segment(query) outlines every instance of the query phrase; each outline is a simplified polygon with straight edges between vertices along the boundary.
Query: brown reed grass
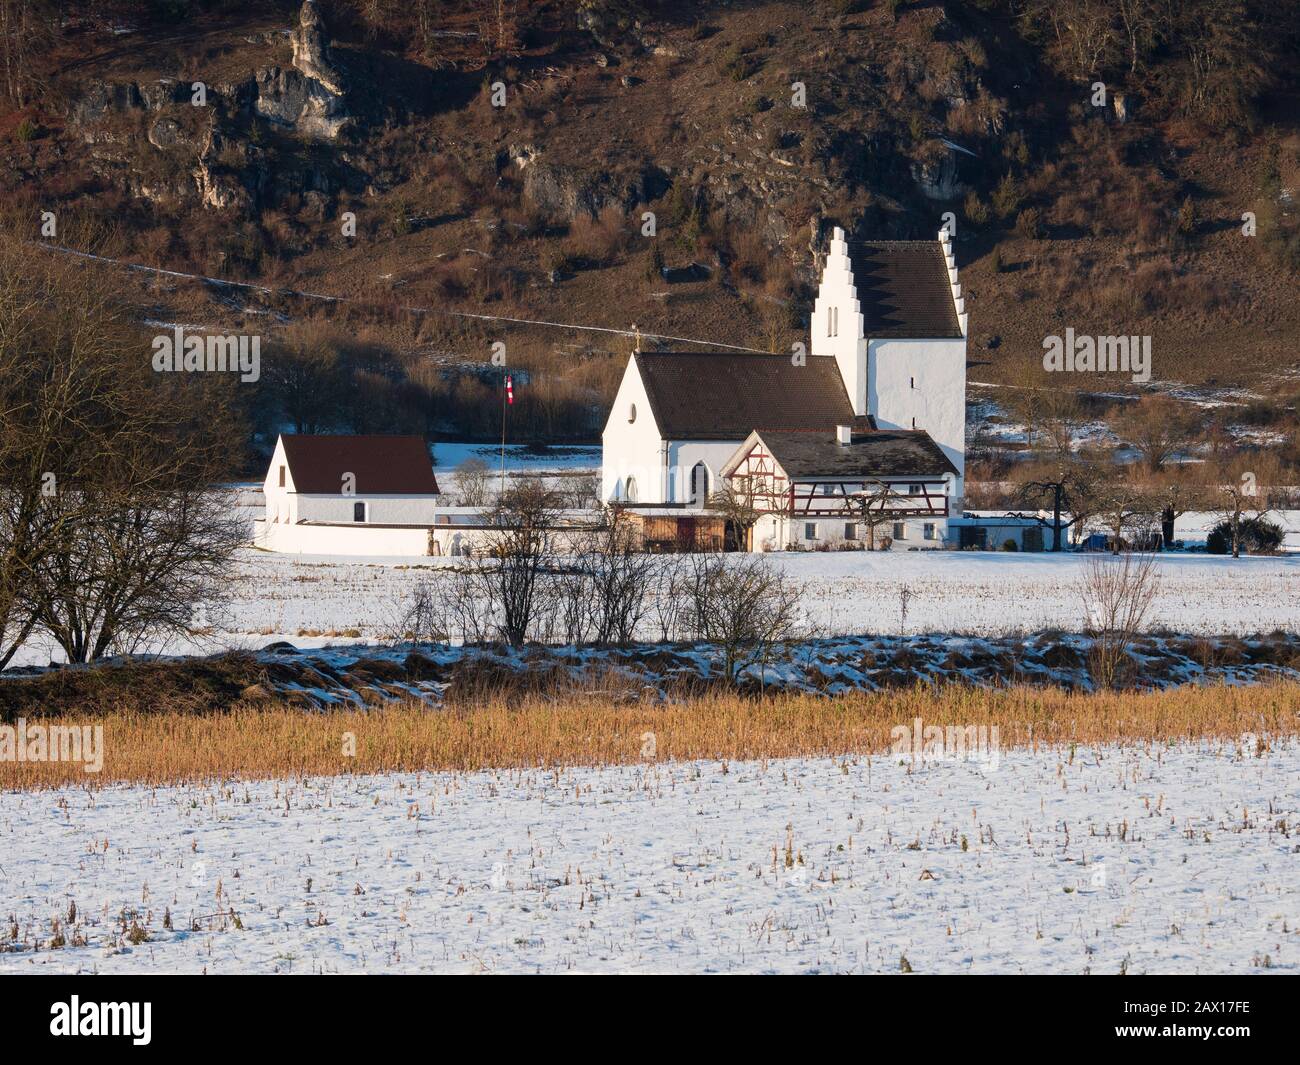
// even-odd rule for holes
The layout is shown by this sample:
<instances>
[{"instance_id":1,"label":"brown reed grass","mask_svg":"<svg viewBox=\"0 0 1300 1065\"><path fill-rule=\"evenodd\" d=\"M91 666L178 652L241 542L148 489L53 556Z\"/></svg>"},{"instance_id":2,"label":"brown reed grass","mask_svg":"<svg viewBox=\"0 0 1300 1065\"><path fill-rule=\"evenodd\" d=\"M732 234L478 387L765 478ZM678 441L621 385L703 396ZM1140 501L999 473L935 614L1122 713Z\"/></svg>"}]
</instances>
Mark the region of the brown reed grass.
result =
<instances>
[{"instance_id":1,"label":"brown reed grass","mask_svg":"<svg viewBox=\"0 0 1300 1065\"><path fill-rule=\"evenodd\" d=\"M639 702L613 703L603 692L571 693L558 700L541 696L440 709L413 703L366 710L311 712L285 706L241 707L222 714L122 711L91 718L71 714L30 720L28 724L103 725L104 769L95 775L72 763L0 762L0 788L96 787L119 782L154 784L204 780L424 770L471 771L495 767L610 765L643 762L651 733L656 760L736 760L877 753L889 749L891 729L922 718L925 725L997 725L1001 748L1172 742L1213 738L1232 739L1249 732L1272 741L1294 738L1300 718L1300 683L1279 682L1249 687L1188 687L1152 692L1081 693L1024 687L996 690L952 687L854 694L841 698L786 695L758 698L718 692L678 703ZM356 754L346 753L350 735Z\"/></svg>"}]
</instances>

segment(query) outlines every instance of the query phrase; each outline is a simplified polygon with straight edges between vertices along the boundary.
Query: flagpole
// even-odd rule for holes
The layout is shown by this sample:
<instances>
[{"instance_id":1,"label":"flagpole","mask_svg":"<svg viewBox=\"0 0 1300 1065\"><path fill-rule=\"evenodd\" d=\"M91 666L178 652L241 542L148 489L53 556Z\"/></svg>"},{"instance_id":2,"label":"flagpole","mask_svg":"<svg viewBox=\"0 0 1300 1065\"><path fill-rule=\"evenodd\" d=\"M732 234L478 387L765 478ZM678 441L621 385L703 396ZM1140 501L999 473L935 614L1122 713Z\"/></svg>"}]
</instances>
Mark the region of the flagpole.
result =
<instances>
[{"instance_id":1,"label":"flagpole","mask_svg":"<svg viewBox=\"0 0 1300 1065\"><path fill-rule=\"evenodd\" d=\"M509 374L503 376L502 405L502 428L500 462L500 490L499 497L505 495L505 457L507 400L509 388Z\"/></svg>"}]
</instances>

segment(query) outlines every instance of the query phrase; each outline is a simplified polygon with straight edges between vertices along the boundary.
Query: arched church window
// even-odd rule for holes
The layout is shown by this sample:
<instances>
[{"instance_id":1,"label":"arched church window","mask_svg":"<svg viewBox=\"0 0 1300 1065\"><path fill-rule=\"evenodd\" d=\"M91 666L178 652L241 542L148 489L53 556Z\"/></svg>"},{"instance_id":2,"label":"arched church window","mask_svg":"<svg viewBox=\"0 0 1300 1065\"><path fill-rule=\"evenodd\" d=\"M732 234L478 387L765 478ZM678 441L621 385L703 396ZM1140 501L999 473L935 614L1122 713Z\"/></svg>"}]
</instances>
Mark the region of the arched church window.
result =
<instances>
[{"instance_id":1,"label":"arched church window","mask_svg":"<svg viewBox=\"0 0 1300 1065\"><path fill-rule=\"evenodd\" d=\"M710 475L706 464L701 461L692 468L690 478L690 503L695 504L703 504L707 499L709 494L710 480Z\"/></svg>"}]
</instances>

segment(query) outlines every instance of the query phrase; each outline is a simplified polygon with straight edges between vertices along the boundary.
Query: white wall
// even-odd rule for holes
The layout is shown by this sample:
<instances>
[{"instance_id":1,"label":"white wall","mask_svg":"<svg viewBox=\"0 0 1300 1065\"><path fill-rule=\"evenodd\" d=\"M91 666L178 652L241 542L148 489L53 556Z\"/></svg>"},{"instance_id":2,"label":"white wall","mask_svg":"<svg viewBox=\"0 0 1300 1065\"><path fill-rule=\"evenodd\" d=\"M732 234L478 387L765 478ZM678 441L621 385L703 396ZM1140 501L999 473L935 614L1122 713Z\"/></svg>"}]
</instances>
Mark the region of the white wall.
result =
<instances>
[{"instance_id":1,"label":"white wall","mask_svg":"<svg viewBox=\"0 0 1300 1065\"><path fill-rule=\"evenodd\" d=\"M962 339L905 340L880 339L868 342L868 404L880 428L921 429L929 433L961 474L954 488L953 508L959 510L964 491L966 341Z\"/></svg>"},{"instance_id":2,"label":"white wall","mask_svg":"<svg viewBox=\"0 0 1300 1065\"><path fill-rule=\"evenodd\" d=\"M366 523L383 524L432 525L437 507L437 497L409 495L376 495L358 494L351 496L340 494L296 495L296 521L352 522L354 518L354 504L361 502L366 504Z\"/></svg>"},{"instance_id":3,"label":"white wall","mask_svg":"<svg viewBox=\"0 0 1300 1065\"><path fill-rule=\"evenodd\" d=\"M835 228L811 318L811 356L835 358L855 413L861 415L868 413L867 398L866 348L863 318L853 281L847 246L842 229ZM830 335L829 313L836 311L834 325L835 335Z\"/></svg>"},{"instance_id":4,"label":"white wall","mask_svg":"<svg viewBox=\"0 0 1300 1065\"><path fill-rule=\"evenodd\" d=\"M331 525L279 524L259 519L254 522L254 544L267 550L288 553L370 556L424 556L428 554L429 530L423 527L385 528L365 524Z\"/></svg>"},{"instance_id":5,"label":"white wall","mask_svg":"<svg viewBox=\"0 0 1300 1065\"><path fill-rule=\"evenodd\" d=\"M637 501L645 503L665 502L664 446L634 359L630 357L602 436L602 475L601 498L605 501L626 497L625 487L629 477L635 477ZM635 421L629 421L629 412L634 405L636 412Z\"/></svg>"},{"instance_id":6,"label":"white wall","mask_svg":"<svg viewBox=\"0 0 1300 1065\"><path fill-rule=\"evenodd\" d=\"M850 520L846 517L790 517L767 515L755 525L753 542L754 550L782 550L792 544L809 551L827 545L836 549L845 543L845 526ZM932 517L903 520L905 537L892 543L891 549L904 551L913 548L936 550L944 548L947 534L947 519ZM890 522L876 528L876 549L880 551L883 538L893 537L894 523ZM856 543L865 548L869 539L868 528L860 523L855 523L857 535ZM816 539L805 538L806 524L816 525ZM926 539L923 532L926 524L935 525L934 539Z\"/></svg>"},{"instance_id":7,"label":"white wall","mask_svg":"<svg viewBox=\"0 0 1300 1065\"><path fill-rule=\"evenodd\" d=\"M691 472L697 463L703 461L709 472L708 493L717 492L721 487L721 470L737 451L744 440L694 440L670 442L668 447L669 461L668 481L669 491L665 502L689 504L691 500ZM704 501L697 501L697 505L702 506Z\"/></svg>"}]
</instances>

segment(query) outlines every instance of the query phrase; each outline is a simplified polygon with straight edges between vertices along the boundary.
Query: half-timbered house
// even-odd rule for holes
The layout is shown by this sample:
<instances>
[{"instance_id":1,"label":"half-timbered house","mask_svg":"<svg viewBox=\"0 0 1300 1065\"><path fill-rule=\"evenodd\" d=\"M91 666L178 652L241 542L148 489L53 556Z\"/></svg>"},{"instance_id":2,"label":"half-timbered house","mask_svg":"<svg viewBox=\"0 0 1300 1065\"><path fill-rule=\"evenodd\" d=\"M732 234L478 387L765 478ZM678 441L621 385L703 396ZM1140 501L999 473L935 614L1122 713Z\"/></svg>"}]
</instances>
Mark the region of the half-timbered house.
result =
<instances>
[{"instance_id":1,"label":"half-timbered house","mask_svg":"<svg viewBox=\"0 0 1300 1065\"><path fill-rule=\"evenodd\" d=\"M830 433L814 431L755 430L723 468L722 476L739 508L759 515L751 530L750 549L770 550L791 547L811 549L860 543L867 547L940 547L945 539L957 468L928 433L920 430L856 428L846 423Z\"/></svg>"}]
</instances>

